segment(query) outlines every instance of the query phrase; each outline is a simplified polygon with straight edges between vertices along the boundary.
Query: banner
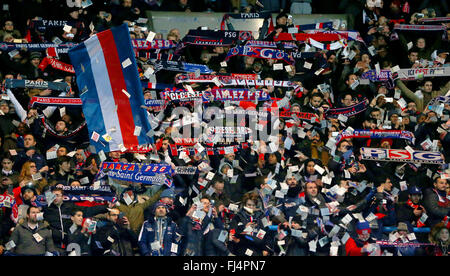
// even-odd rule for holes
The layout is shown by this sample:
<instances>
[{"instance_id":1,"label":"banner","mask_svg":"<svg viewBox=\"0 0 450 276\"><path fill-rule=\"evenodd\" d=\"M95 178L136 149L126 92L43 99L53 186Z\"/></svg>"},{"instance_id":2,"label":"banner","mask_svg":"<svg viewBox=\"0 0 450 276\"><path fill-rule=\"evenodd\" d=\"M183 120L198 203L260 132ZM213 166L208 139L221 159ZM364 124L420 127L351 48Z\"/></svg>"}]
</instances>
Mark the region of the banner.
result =
<instances>
[{"instance_id":1,"label":"banner","mask_svg":"<svg viewBox=\"0 0 450 276\"><path fill-rule=\"evenodd\" d=\"M287 53L281 50L266 48L246 46L237 46L230 49L225 60L229 60L230 57L238 55L241 56L246 56L258 58L271 59L282 60L290 64L294 64L295 62L292 57Z\"/></svg>"},{"instance_id":2,"label":"banner","mask_svg":"<svg viewBox=\"0 0 450 276\"><path fill-rule=\"evenodd\" d=\"M99 173L102 172L111 178L121 180L135 182L139 182L144 184L155 185L170 185L167 181L166 174L172 176L174 172L171 166L167 164L147 164L133 163L111 162L103 162L100 169Z\"/></svg>"},{"instance_id":3,"label":"banner","mask_svg":"<svg viewBox=\"0 0 450 276\"><path fill-rule=\"evenodd\" d=\"M415 139L413 133L409 131L399 130L354 130L350 132L349 131L345 131L336 137L336 144L340 142L341 140L349 138L360 138L381 139L389 138L396 139L405 139L411 142Z\"/></svg>"},{"instance_id":4,"label":"banner","mask_svg":"<svg viewBox=\"0 0 450 276\"><path fill-rule=\"evenodd\" d=\"M117 202L117 197L113 196L101 196L75 195L71 195L67 194L69 195L63 195L63 201L70 202L79 202L83 201L96 202L102 203L105 202L109 202L113 203ZM34 206L40 207L44 207L48 206L45 195L38 195L33 203Z\"/></svg>"},{"instance_id":5,"label":"banner","mask_svg":"<svg viewBox=\"0 0 450 276\"><path fill-rule=\"evenodd\" d=\"M47 89L56 91L60 91L69 92L71 89L69 85L65 82L57 82L41 81L27 80L21 79L23 80L15 79L6 79L5 82L5 88L25 88L40 89L44 90Z\"/></svg>"},{"instance_id":6,"label":"banner","mask_svg":"<svg viewBox=\"0 0 450 276\"><path fill-rule=\"evenodd\" d=\"M51 65L52 68L74 74L75 72L72 65L64 63L56 59L52 58L44 57L38 67L43 71L45 70L48 65Z\"/></svg>"},{"instance_id":7,"label":"banner","mask_svg":"<svg viewBox=\"0 0 450 276\"><path fill-rule=\"evenodd\" d=\"M417 25L399 24L395 24L393 29L395 30L410 31L446 31L446 26L440 25Z\"/></svg>"},{"instance_id":8,"label":"banner","mask_svg":"<svg viewBox=\"0 0 450 276\"><path fill-rule=\"evenodd\" d=\"M151 129L146 111L140 107L144 104L143 94L127 24L122 25L96 34L70 50L69 54L76 73L78 86L81 90L80 97L83 103L83 111L88 126L90 141L98 153L102 151L107 152L125 149L129 147L152 143L152 139L146 135Z\"/></svg>"},{"instance_id":9,"label":"banner","mask_svg":"<svg viewBox=\"0 0 450 276\"><path fill-rule=\"evenodd\" d=\"M256 90L254 91L246 89L213 89L210 91L191 91L179 89L174 91L164 91L160 93L162 98L171 100L192 101L201 99L205 102L216 101L256 101L254 100L262 101L266 101L271 99L269 94L262 90Z\"/></svg>"},{"instance_id":10,"label":"banner","mask_svg":"<svg viewBox=\"0 0 450 276\"><path fill-rule=\"evenodd\" d=\"M351 117L362 112L366 110L368 106L366 99L363 99L362 101L354 105L348 107L332 109L329 109L325 111L325 115L328 119L328 117L334 118L332 117L337 117L341 114L347 117Z\"/></svg>"},{"instance_id":11,"label":"banner","mask_svg":"<svg viewBox=\"0 0 450 276\"><path fill-rule=\"evenodd\" d=\"M316 41L324 42L325 41L337 41L344 38L343 35L334 33L319 33L315 34L301 33L280 33L279 35L274 37L274 41L305 41L305 42L309 39L313 39Z\"/></svg>"},{"instance_id":12,"label":"banner","mask_svg":"<svg viewBox=\"0 0 450 276\"><path fill-rule=\"evenodd\" d=\"M30 51L44 51L48 48L55 48L57 53L68 53L69 49L77 45L77 44L69 42L65 42L67 43L56 44L52 43L0 43L0 51L11 51L16 49L20 50L20 49L24 48Z\"/></svg>"},{"instance_id":13,"label":"banner","mask_svg":"<svg viewBox=\"0 0 450 276\"><path fill-rule=\"evenodd\" d=\"M385 161L396 162L409 162L425 164L444 164L445 160L440 152L420 151L415 150L411 152L405 149L392 149L372 148L368 148L362 147L362 159L367 160Z\"/></svg>"}]
</instances>

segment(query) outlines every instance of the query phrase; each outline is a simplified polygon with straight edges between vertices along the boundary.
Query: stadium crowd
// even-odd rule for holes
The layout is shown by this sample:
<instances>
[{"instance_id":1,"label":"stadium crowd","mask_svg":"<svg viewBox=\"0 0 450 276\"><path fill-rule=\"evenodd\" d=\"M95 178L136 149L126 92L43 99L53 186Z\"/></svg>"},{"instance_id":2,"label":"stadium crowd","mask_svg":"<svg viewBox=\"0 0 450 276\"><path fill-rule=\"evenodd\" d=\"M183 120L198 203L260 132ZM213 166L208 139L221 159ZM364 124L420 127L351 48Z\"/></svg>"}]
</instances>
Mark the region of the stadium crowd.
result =
<instances>
[{"instance_id":1,"label":"stadium crowd","mask_svg":"<svg viewBox=\"0 0 450 276\"><path fill-rule=\"evenodd\" d=\"M369 0L365 1L259 0L158 0L82 1L81 6L67 5L76 1L38 0L6 0L1 7L0 56L1 100L0 105L0 254L7 256L35 255L186 256L381 256L445 256L449 254L450 204L450 130L450 16L447 1ZM153 144L99 154L93 150L91 134L80 106L67 104L46 105L42 99L60 97L78 99L84 91L77 84L69 56L62 49L82 42L97 33L127 23L131 39L152 44L141 47L133 42L144 99L155 104L145 106L151 120ZM263 139L235 131L231 139L209 143L197 137L179 137L175 135L183 126L172 113L179 105L194 113L199 102L191 98L191 91L213 91L224 87L249 93L261 90L268 97L244 101L236 99L203 103L232 113L241 108L257 109L258 130L273 128L277 133ZM166 35L152 32L146 21L146 11L225 12L222 31L211 32L215 27L199 26L184 37L174 28ZM176 171L162 183L152 185L105 176L104 162L119 164L168 164ZM348 23L339 20L303 25L296 25L291 14L332 13L337 11L351 15ZM233 22L246 18L245 14L260 14L263 22L258 34L234 29ZM245 112L244 120L227 121L225 127L230 130L248 126L254 117ZM176 98L180 91L189 91L184 99ZM28 46L42 44L54 46L32 48ZM270 49L272 56L264 55L262 49ZM274 17L263 17L269 11Z\"/></svg>"}]
</instances>

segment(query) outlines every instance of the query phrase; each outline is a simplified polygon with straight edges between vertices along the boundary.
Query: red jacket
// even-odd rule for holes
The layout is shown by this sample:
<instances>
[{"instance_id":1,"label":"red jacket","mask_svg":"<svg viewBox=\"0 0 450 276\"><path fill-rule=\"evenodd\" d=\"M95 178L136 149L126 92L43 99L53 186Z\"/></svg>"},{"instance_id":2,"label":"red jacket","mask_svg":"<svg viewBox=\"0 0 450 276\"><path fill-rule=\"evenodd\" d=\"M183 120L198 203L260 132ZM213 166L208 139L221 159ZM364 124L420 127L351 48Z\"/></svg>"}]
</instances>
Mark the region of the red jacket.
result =
<instances>
[{"instance_id":1,"label":"red jacket","mask_svg":"<svg viewBox=\"0 0 450 276\"><path fill-rule=\"evenodd\" d=\"M346 243L345 245L346 253L347 256L367 256L367 253L361 253L362 247L358 247L356 243L353 238L349 238ZM364 244L365 245L369 242L365 241Z\"/></svg>"}]
</instances>

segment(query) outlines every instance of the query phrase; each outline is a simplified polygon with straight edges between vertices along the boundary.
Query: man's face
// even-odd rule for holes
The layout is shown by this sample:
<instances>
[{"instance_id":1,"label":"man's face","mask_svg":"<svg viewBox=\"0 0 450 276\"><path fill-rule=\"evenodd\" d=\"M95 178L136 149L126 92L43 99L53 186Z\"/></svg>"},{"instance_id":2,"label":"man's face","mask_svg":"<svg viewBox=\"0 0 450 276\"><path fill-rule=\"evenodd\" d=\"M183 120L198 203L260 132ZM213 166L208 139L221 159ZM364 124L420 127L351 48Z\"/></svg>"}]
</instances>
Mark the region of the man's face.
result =
<instances>
[{"instance_id":1,"label":"man's face","mask_svg":"<svg viewBox=\"0 0 450 276\"><path fill-rule=\"evenodd\" d=\"M427 81L426 83L425 81L424 88L424 92L429 93L431 93L433 89L432 84L432 82L431 81Z\"/></svg>"},{"instance_id":2,"label":"man's face","mask_svg":"<svg viewBox=\"0 0 450 276\"><path fill-rule=\"evenodd\" d=\"M131 7L132 5L132 0L124 0L123 2L123 6L126 7Z\"/></svg>"},{"instance_id":3,"label":"man's face","mask_svg":"<svg viewBox=\"0 0 450 276\"><path fill-rule=\"evenodd\" d=\"M3 158L2 164L2 168L7 171L8 171L12 170L13 162L9 159L5 158L4 160Z\"/></svg>"},{"instance_id":4,"label":"man's face","mask_svg":"<svg viewBox=\"0 0 450 276\"><path fill-rule=\"evenodd\" d=\"M425 48L426 44L425 39L421 38L417 40L417 47L421 49Z\"/></svg>"},{"instance_id":5,"label":"man's face","mask_svg":"<svg viewBox=\"0 0 450 276\"><path fill-rule=\"evenodd\" d=\"M216 48L215 46L214 52L219 54L223 54L224 52L224 47L222 46L217 46Z\"/></svg>"},{"instance_id":6,"label":"man's face","mask_svg":"<svg viewBox=\"0 0 450 276\"><path fill-rule=\"evenodd\" d=\"M30 207L31 209L29 214L27 214L27 218L30 222L35 223L37 223L37 214L40 213L39 209L35 207Z\"/></svg>"},{"instance_id":7,"label":"man's face","mask_svg":"<svg viewBox=\"0 0 450 276\"><path fill-rule=\"evenodd\" d=\"M63 196L61 191L57 190L58 191L53 191L53 193L56 197L53 203L57 205L63 202Z\"/></svg>"},{"instance_id":8,"label":"man's face","mask_svg":"<svg viewBox=\"0 0 450 276\"><path fill-rule=\"evenodd\" d=\"M314 96L311 100L311 105L316 108L317 108L321 105L322 101L322 99L323 98Z\"/></svg>"},{"instance_id":9,"label":"man's face","mask_svg":"<svg viewBox=\"0 0 450 276\"><path fill-rule=\"evenodd\" d=\"M416 194L411 194L413 195L409 195L409 197L414 204L418 204L420 200L420 195Z\"/></svg>"},{"instance_id":10,"label":"man's face","mask_svg":"<svg viewBox=\"0 0 450 276\"><path fill-rule=\"evenodd\" d=\"M296 105L292 107L292 112L300 112L300 107Z\"/></svg>"},{"instance_id":11,"label":"man's face","mask_svg":"<svg viewBox=\"0 0 450 276\"><path fill-rule=\"evenodd\" d=\"M370 233L364 233L362 234L358 234L358 238L362 241L367 241L370 237Z\"/></svg>"},{"instance_id":12,"label":"man's face","mask_svg":"<svg viewBox=\"0 0 450 276\"><path fill-rule=\"evenodd\" d=\"M310 182L306 184L306 191L309 196L316 197L318 195L318 191L316 183Z\"/></svg>"},{"instance_id":13,"label":"man's face","mask_svg":"<svg viewBox=\"0 0 450 276\"><path fill-rule=\"evenodd\" d=\"M23 197L24 200L27 201L31 200L35 195L33 191L29 189L28 190L24 192Z\"/></svg>"},{"instance_id":14,"label":"man's face","mask_svg":"<svg viewBox=\"0 0 450 276\"><path fill-rule=\"evenodd\" d=\"M38 67L40 63L40 58L34 58L31 60L31 64L35 67Z\"/></svg>"},{"instance_id":15,"label":"man's face","mask_svg":"<svg viewBox=\"0 0 450 276\"><path fill-rule=\"evenodd\" d=\"M164 197L159 200L163 203L167 205L173 205L173 200L174 202L173 198L168 197Z\"/></svg>"},{"instance_id":16,"label":"man's face","mask_svg":"<svg viewBox=\"0 0 450 276\"><path fill-rule=\"evenodd\" d=\"M418 52L411 52L408 56L410 62L413 63L418 60Z\"/></svg>"},{"instance_id":17,"label":"man's face","mask_svg":"<svg viewBox=\"0 0 450 276\"><path fill-rule=\"evenodd\" d=\"M283 16L279 18L276 20L277 25L286 25L287 23L287 17Z\"/></svg>"},{"instance_id":18,"label":"man's face","mask_svg":"<svg viewBox=\"0 0 450 276\"><path fill-rule=\"evenodd\" d=\"M158 217L165 217L167 212L166 208L163 206L158 206L155 211L155 216Z\"/></svg>"},{"instance_id":19,"label":"man's face","mask_svg":"<svg viewBox=\"0 0 450 276\"><path fill-rule=\"evenodd\" d=\"M203 205L203 211L206 213L208 213L211 207L210 202L209 200L204 198L205 199L201 199L200 201Z\"/></svg>"},{"instance_id":20,"label":"man's face","mask_svg":"<svg viewBox=\"0 0 450 276\"><path fill-rule=\"evenodd\" d=\"M291 177L287 179L286 183L288 186L292 188L296 187L298 183L295 177Z\"/></svg>"},{"instance_id":21,"label":"man's face","mask_svg":"<svg viewBox=\"0 0 450 276\"><path fill-rule=\"evenodd\" d=\"M269 154L268 159L268 163L271 165L273 165L277 163L277 158L275 154Z\"/></svg>"},{"instance_id":22,"label":"man's face","mask_svg":"<svg viewBox=\"0 0 450 276\"><path fill-rule=\"evenodd\" d=\"M356 75L352 74L348 77L348 80L346 82L348 86L351 86L354 82L358 80L358 77Z\"/></svg>"},{"instance_id":23,"label":"man's face","mask_svg":"<svg viewBox=\"0 0 450 276\"><path fill-rule=\"evenodd\" d=\"M215 192L215 193L219 195L223 193L224 187L224 182L216 182L214 186Z\"/></svg>"},{"instance_id":24,"label":"man's face","mask_svg":"<svg viewBox=\"0 0 450 276\"><path fill-rule=\"evenodd\" d=\"M111 209L108 214L107 217L108 220L114 223L116 223L118 219L118 217L120 213L121 212L117 209Z\"/></svg>"},{"instance_id":25,"label":"man's face","mask_svg":"<svg viewBox=\"0 0 450 276\"><path fill-rule=\"evenodd\" d=\"M76 215L71 216L71 219L74 224L78 226L82 226L83 217L83 213L80 211L79 211L74 214Z\"/></svg>"},{"instance_id":26,"label":"man's face","mask_svg":"<svg viewBox=\"0 0 450 276\"><path fill-rule=\"evenodd\" d=\"M146 100L151 99L151 93L150 92L146 92L144 95L144 99Z\"/></svg>"},{"instance_id":27,"label":"man's face","mask_svg":"<svg viewBox=\"0 0 450 276\"><path fill-rule=\"evenodd\" d=\"M392 187L392 184L390 179L386 179L385 183L382 185L384 185L384 189L387 191L391 191Z\"/></svg>"},{"instance_id":28,"label":"man's face","mask_svg":"<svg viewBox=\"0 0 450 276\"><path fill-rule=\"evenodd\" d=\"M5 22L4 28L5 30L10 32L13 31L14 27L14 25L12 21L9 20Z\"/></svg>"},{"instance_id":29,"label":"man's face","mask_svg":"<svg viewBox=\"0 0 450 276\"><path fill-rule=\"evenodd\" d=\"M378 111L373 111L371 114L373 119L380 120L381 118L381 112L377 110Z\"/></svg>"},{"instance_id":30,"label":"man's face","mask_svg":"<svg viewBox=\"0 0 450 276\"><path fill-rule=\"evenodd\" d=\"M349 144L348 142L342 142L339 147L338 150L343 153L347 152L348 149L346 148L350 145Z\"/></svg>"},{"instance_id":31,"label":"man's face","mask_svg":"<svg viewBox=\"0 0 450 276\"><path fill-rule=\"evenodd\" d=\"M306 165L306 169L307 173L311 175L315 173L315 168L314 170L315 163L313 162L308 162L307 167Z\"/></svg>"},{"instance_id":32,"label":"man's face","mask_svg":"<svg viewBox=\"0 0 450 276\"><path fill-rule=\"evenodd\" d=\"M1 103L0 109L4 114L8 114L9 112L9 105L7 103L3 103L2 105Z\"/></svg>"},{"instance_id":33,"label":"man's face","mask_svg":"<svg viewBox=\"0 0 450 276\"><path fill-rule=\"evenodd\" d=\"M26 135L24 138L24 144L25 148L27 148L34 147L36 144L36 142L33 136L31 135Z\"/></svg>"},{"instance_id":34,"label":"man's face","mask_svg":"<svg viewBox=\"0 0 450 276\"><path fill-rule=\"evenodd\" d=\"M83 151L82 149L78 149L75 154L75 155L77 162L82 162L86 159L84 159Z\"/></svg>"},{"instance_id":35,"label":"man's face","mask_svg":"<svg viewBox=\"0 0 450 276\"><path fill-rule=\"evenodd\" d=\"M437 190L442 191L446 191L448 187L448 184L446 179L438 178L434 184L434 186Z\"/></svg>"},{"instance_id":36,"label":"man's face","mask_svg":"<svg viewBox=\"0 0 450 276\"><path fill-rule=\"evenodd\" d=\"M66 124L64 121L59 121L56 123L55 130L60 133L67 131Z\"/></svg>"},{"instance_id":37,"label":"man's face","mask_svg":"<svg viewBox=\"0 0 450 276\"><path fill-rule=\"evenodd\" d=\"M63 171L67 173L70 172L71 169L70 162L63 162L60 166L60 167Z\"/></svg>"},{"instance_id":38,"label":"man's face","mask_svg":"<svg viewBox=\"0 0 450 276\"><path fill-rule=\"evenodd\" d=\"M227 154L224 156L226 160L231 161L235 160L235 154L233 153L229 153L231 154Z\"/></svg>"},{"instance_id":39,"label":"man's face","mask_svg":"<svg viewBox=\"0 0 450 276\"><path fill-rule=\"evenodd\" d=\"M342 104L345 106L351 106L352 104L352 96L350 95L346 95L342 100Z\"/></svg>"},{"instance_id":40,"label":"man's face","mask_svg":"<svg viewBox=\"0 0 450 276\"><path fill-rule=\"evenodd\" d=\"M64 147L59 147L57 151L57 156L59 157L67 155L67 149Z\"/></svg>"}]
</instances>

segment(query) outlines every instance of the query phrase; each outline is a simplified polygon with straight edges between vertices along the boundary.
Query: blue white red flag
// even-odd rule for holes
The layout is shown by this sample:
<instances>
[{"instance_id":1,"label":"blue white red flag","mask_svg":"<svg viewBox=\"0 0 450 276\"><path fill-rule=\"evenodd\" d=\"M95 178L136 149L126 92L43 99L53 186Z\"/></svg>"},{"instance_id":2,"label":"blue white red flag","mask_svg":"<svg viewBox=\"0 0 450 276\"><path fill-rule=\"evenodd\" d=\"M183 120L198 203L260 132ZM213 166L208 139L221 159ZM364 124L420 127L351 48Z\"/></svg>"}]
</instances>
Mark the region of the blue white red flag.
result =
<instances>
[{"instance_id":1,"label":"blue white red flag","mask_svg":"<svg viewBox=\"0 0 450 276\"><path fill-rule=\"evenodd\" d=\"M77 77L77 84L80 90L83 112L86 119L91 140L91 144L95 146L97 152L102 151L107 152L121 150L135 146L152 143L152 139L145 134L151 129L146 111L140 107L144 104L143 94L127 24L101 32L93 36L69 50L69 55Z\"/></svg>"}]
</instances>

